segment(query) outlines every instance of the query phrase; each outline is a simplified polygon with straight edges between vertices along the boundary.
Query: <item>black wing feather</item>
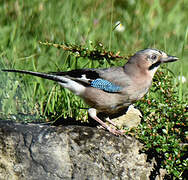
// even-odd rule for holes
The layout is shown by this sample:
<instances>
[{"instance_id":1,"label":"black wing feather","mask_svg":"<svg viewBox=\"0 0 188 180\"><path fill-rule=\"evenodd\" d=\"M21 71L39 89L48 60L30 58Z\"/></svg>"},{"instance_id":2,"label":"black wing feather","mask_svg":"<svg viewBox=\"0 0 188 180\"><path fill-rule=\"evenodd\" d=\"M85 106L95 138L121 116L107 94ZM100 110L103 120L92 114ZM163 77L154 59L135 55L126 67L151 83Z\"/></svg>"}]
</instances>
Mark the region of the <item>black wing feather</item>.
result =
<instances>
[{"instance_id":1,"label":"black wing feather","mask_svg":"<svg viewBox=\"0 0 188 180\"><path fill-rule=\"evenodd\" d=\"M76 69L78 70L73 70L65 72L53 72L49 74L52 74L62 76L66 76L66 75L73 78L82 78L83 75L85 75L87 79L96 80L94 79L100 78L100 76L98 72L96 72L96 69Z\"/></svg>"}]
</instances>

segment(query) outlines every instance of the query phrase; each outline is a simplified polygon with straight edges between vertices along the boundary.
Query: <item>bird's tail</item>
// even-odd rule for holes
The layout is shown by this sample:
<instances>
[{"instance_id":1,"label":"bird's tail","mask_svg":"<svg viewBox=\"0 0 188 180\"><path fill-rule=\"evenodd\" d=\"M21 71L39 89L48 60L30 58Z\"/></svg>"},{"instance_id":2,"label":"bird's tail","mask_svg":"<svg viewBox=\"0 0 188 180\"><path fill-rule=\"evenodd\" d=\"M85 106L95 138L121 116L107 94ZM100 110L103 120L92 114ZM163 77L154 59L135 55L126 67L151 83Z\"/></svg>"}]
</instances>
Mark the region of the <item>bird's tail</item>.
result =
<instances>
[{"instance_id":1,"label":"bird's tail","mask_svg":"<svg viewBox=\"0 0 188 180\"><path fill-rule=\"evenodd\" d=\"M44 73L30 71L22 70L16 70L6 69L2 69L2 71L7 72L12 72L19 73L28 74L39 77L55 81L63 83L67 83L64 81L63 80L63 79L56 75Z\"/></svg>"},{"instance_id":2,"label":"bird's tail","mask_svg":"<svg viewBox=\"0 0 188 180\"><path fill-rule=\"evenodd\" d=\"M64 73L60 73L63 75L59 75L44 73L37 72L22 70L13 70L7 69L3 69L1 70L7 72L11 72L27 74L43 78L51 80L58 82L61 86L68 89L77 95L81 95L83 94L85 90L85 86L81 84L80 83L68 78L64 76Z\"/></svg>"}]
</instances>

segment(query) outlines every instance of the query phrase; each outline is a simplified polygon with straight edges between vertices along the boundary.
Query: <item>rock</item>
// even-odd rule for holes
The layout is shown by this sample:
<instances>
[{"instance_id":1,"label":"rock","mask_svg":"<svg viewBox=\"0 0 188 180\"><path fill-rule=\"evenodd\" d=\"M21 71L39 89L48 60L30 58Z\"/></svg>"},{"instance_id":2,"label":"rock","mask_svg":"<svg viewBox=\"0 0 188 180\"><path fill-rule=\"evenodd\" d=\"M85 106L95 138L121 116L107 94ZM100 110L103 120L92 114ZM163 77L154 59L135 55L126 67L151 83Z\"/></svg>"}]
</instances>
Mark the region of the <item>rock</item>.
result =
<instances>
[{"instance_id":1,"label":"rock","mask_svg":"<svg viewBox=\"0 0 188 180\"><path fill-rule=\"evenodd\" d=\"M123 115L113 119L111 120L120 128L124 127L131 128L136 127L140 124L142 115L141 112L132 105L130 105L126 113Z\"/></svg>"},{"instance_id":2,"label":"rock","mask_svg":"<svg viewBox=\"0 0 188 180\"><path fill-rule=\"evenodd\" d=\"M147 156L143 153L138 153L142 146L143 145L133 138L121 137L115 136L104 130L95 128L78 126L54 127L45 125L33 124L22 124L9 121L4 121L0 120L0 180L71 180L69 179L77 180L107 180L111 179L116 180L122 179L145 180L149 179L150 174L153 168L153 163L146 162Z\"/></svg>"}]
</instances>

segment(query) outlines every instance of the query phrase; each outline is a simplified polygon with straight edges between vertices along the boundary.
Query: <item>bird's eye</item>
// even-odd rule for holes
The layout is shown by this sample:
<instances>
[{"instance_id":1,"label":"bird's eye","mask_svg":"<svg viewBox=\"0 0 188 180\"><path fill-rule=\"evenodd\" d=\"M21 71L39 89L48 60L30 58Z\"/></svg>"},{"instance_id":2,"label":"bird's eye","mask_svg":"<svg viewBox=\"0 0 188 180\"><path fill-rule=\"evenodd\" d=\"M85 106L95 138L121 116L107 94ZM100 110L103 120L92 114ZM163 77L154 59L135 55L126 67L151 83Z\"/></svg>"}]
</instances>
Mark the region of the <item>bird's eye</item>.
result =
<instances>
[{"instance_id":1,"label":"bird's eye","mask_svg":"<svg viewBox=\"0 0 188 180\"><path fill-rule=\"evenodd\" d=\"M158 57L155 55L151 55L150 59L151 58L153 60L154 60Z\"/></svg>"}]
</instances>

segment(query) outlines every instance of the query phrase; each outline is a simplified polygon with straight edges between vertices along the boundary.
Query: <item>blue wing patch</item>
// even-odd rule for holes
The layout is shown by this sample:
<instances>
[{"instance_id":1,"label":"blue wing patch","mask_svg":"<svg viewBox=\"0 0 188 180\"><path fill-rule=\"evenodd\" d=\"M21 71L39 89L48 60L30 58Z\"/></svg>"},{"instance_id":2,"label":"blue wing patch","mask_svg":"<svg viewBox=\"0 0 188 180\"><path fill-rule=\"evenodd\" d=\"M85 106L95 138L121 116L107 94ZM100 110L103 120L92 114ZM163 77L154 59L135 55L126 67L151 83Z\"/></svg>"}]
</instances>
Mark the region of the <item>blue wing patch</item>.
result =
<instances>
[{"instance_id":1,"label":"blue wing patch","mask_svg":"<svg viewBox=\"0 0 188 180\"><path fill-rule=\"evenodd\" d=\"M108 81L103 79L97 78L97 79L92 81L91 84L92 87L96 88L109 92L118 92L122 90L122 87L116 85Z\"/></svg>"}]
</instances>

